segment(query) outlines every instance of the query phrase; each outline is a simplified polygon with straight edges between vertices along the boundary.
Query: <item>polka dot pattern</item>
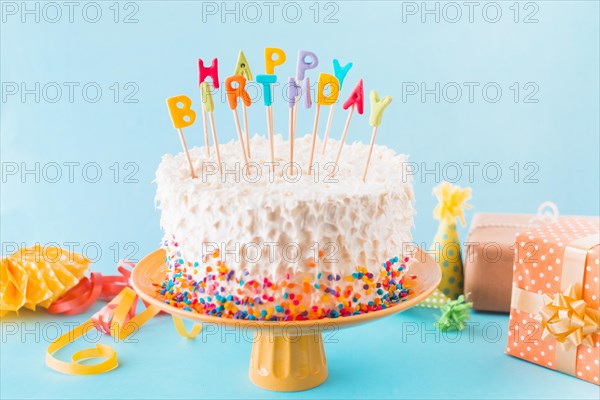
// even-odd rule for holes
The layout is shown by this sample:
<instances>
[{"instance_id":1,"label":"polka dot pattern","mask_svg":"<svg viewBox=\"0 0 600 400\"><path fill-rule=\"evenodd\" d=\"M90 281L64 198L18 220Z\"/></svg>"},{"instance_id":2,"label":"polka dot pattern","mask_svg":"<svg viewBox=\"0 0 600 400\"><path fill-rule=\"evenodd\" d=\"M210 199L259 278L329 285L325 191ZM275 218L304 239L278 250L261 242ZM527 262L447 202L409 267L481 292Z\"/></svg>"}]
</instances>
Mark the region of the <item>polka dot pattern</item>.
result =
<instances>
[{"instance_id":1,"label":"polka dot pattern","mask_svg":"<svg viewBox=\"0 0 600 400\"><path fill-rule=\"evenodd\" d=\"M515 246L515 262L513 276L513 286L532 292L553 295L561 290L561 279L563 264L563 257L565 249L571 241L598 233L600 229L599 218L588 218L566 217L553 224L532 228L517 235ZM541 340L542 330L540 324L533 319L537 316L511 308L509 324L509 335L506 353L555 370L556 343L554 340ZM583 285L583 298L590 307L600 311L600 245L589 250L586 261ZM594 383L598 385L600 376L600 335L596 334L591 336L594 346L578 346L577 353L576 377Z\"/></svg>"},{"instance_id":2,"label":"polka dot pattern","mask_svg":"<svg viewBox=\"0 0 600 400\"><path fill-rule=\"evenodd\" d=\"M436 253L436 258L442 269L442 281L438 289L429 297L419 304L421 307L434 308L439 308L450 299L455 299L464 292L464 281L461 251L459 238L455 223L447 223L441 222L439 229L434 239L434 244L432 248Z\"/></svg>"}]
</instances>

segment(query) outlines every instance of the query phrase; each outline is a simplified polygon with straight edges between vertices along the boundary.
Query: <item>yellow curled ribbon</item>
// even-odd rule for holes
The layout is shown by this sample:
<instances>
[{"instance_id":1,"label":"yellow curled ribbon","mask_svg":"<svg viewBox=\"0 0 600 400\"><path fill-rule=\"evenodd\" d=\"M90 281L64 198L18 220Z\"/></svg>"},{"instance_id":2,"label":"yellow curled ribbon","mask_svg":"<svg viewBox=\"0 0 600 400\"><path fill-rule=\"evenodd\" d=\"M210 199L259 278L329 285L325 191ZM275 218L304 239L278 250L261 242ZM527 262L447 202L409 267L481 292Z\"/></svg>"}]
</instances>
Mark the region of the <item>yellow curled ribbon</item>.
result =
<instances>
[{"instance_id":1,"label":"yellow curled ribbon","mask_svg":"<svg viewBox=\"0 0 600 400\"><path fill-rule=\"evenodd\" d=\"M112 347L97 343L95 348L81 350L73 354L70 362L60 360L54 356L54 353L71 343L85 334L91 329L98 329L113 336L118 340L123 340L135 332L160 311L156 306L148 305L144 311L128 319L132 309L134 310L138 300L137 294L131 288L126 287L117 296L104 307L85 322L55 340L49 345L46 355L46 365L50 368L62 373L76 375L83 375L98 374L110 371L118 366L117 354ZM174 323L177 331L180 335L189 339L194 339L201 330L201 324L195 324L189 333L185 329L183 322L179 317L173 316ZM94 364L81 364L82 360L102 360Z\"/></svg>"},{"instance_id":2,"label":"yellow curled ribbon","mask_svg":"<svg viewBox=\"0 0 600 400\"><path fill-rule=\"evenodd\" d=\"M181 336L188 339L195 339L202 329L202 324L194 324L189 333L186 329L182 319L178 316L172 315L173 320L176 330L179 334Z\"/></svg>"},{"instance_id":3,"label":"yellow curled ribbon","mask_svg":"<svg viewBox=\"0 0 600 400\"><path fill-rule=\"evenodd\" d=\"M561 280L561 291L551 296L528 291L513 285L511 306L520 311L537 315L533 318L540 324L543 330L542 335L543 340L555 340L559 345L556 350L555 360L557 370L572 375L576 375L577 347L581 345L593 347L592 335L599 332L599 324L600 312L588 306L582 297L582 286L588 250L598 245L600 241L597 233L596 234L572 241L565 248Z\"/></svg>"},{"instance_id":4,"label":"yellow curled ribbon","mask_svg":"<svg viewBox=\"0 0 600 400\"><path fill-rule=\"evenodd\" d=\"M125 288L99 312L83 323L55 340L48 346L46 357L46 365L55 370L67 374L83 375L104 373L118 367L118 362L116 353L112 347L98 343L95 348L84 349L73 354L71 362L62 361L54 357L55 352L71 343L91 329L97 328L98 324L102 325L102 321L98 322L97 318L112 317L110 321L110 332L117 340L122 340L138 330L141 326L158 313L159 309L151 305L143 311L127 321L128 314L131 308L137 300L137 294L130 288ZM92 359L106 359L96 364L83 364L79 361Z\"/></svg>"}]
</instances>

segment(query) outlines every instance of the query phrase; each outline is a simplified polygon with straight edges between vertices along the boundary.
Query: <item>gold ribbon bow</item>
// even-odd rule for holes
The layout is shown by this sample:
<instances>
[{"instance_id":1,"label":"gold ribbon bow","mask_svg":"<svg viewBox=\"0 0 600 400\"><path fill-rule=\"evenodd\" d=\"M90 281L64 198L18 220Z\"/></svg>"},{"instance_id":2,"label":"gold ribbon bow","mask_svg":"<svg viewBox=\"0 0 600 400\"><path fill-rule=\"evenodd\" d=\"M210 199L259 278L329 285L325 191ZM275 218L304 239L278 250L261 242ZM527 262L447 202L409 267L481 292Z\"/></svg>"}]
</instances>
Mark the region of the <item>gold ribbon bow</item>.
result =
<instances>
[{"instance_id":1,"label":"gold ribbon bow","mask_svg":"<svg viewBox=\"0 0 600 400\"><path fill-rule=\"evenodd\" d=\"M534 319L541 324L543 328L542 339L547 340L553 337L558 342L564 351L568 351L572 345L576 347L582 344L589 346L593 346L591 335L598 331L598 322L595 317L592 310L582 298L581 289L579 285L570 285L564 293L556 293L553 298L545 294L543 299L544 305Z\"/></svg>"},{"instance_id":2,"label":"gold ribbon bow","mask_svg":"<svg viewBox=\"0 0 600 400\"><path fill-rule=\"evenodd\" d=\"M535 319L542 327L542 340L549 340L554 339L559 343L555 356L555 365L557 370L572 375L576 375L577 349L579 345L583 345L593 347L593 340L591 336L599 331L600 312L588 306L582 298L582 287L588 250L598 245L600 241L598 233L571 241L566 247L563 256L563 265L560 282L562 292L558 292L551 296L522 289L517 286L513 286L511 307L521 311L536 315Z\"/></svg>"}]
</instances>

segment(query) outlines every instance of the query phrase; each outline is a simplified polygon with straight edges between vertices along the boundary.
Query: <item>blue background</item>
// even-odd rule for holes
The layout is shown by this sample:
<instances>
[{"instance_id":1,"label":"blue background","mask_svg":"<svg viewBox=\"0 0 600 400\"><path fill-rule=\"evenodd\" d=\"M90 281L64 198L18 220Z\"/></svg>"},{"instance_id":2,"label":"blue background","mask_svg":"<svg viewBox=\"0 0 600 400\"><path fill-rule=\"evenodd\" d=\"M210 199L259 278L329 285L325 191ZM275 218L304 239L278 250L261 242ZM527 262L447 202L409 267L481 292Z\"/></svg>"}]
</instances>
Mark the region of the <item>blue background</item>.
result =
<instances>
[{"instance_id":1,"label":"blue background","mask_svg":"<svg viewBox=\"0 0 600 400\"><path fill-rule=\"evenodd\" d=\"M378 142L410 155L420 170L414 175L417 213L414 239L426 247L435 232L433 187L444 178L455 179L456 165L461 166L458 184L473 186L473 211L533 213L542 201L553 200L564 214L599 215L599 7L596 1L557 1L480 3L469 21L468 8L459 2L461 17L456 19L456 7L429 1L427 8L440 10L439 23L433 14L422 14L422 2L320 2L316 22L313 2L297 2L302 14L298 21L290 2L280 2L270 23L267 7L259 1L260 19L255 23L256 8L238 4L238 14L205 13L213 3L143 1L118 4L119 14L115 21L114 2L98 2L102 15L96 23L88 22L82 16L83 2L74 10L72 23L65 5L56 23L56 9L44 8L44 3L26 2L30 10L37 6L41 16L22 13L22 2L3 2L1 36L1 156L2 160L1 237L3 255L20 245L53 242L82 251L95 260L94 270L113 272L117 258L138 259L158 247L160 241L159 214L154 208L154 172L164 152L180 152L180 145L165 108L164 98L185 93L199 106L196 59L219 57L221 81L233 71L239 49L243 49L255 74L264 72L263 48L271 46L285 49L289 62L275 70L281 81L294 74L297 49L310 49L320 56L320 71L332 72L331 58L354 62L341 95L346 98L357 79L365 78L365 89L394 97L379 131ZM518 397L597 397L598 387L504 355L507 316L476 313L473 322L502 326L502 338L491 344L476 328L472 342L465 336L455 343L443 339L437 344L433 335L400 337L405 323L425 324L430 330L434 319L430 310L415 310L371 324L338 333L339 343L326 344L331 377L326 384L310 392L288 397ZM138 333L139 344L117 344L123 366L107 375L92 377L65 377L43 367L43 355L49 336L21 338L24 326L39 331L50 321L76 321L42 313L27 313L3 323L1 392L2 398L25 397L283 397L251 386L245 376L251 345L234 339L188 342L177 337L166 318L157 318ZM230 110L218 97L215 115L221 143L235 136ZM353 118L348 140L369 141L370 130L366 116ZM260 103L250 108L250 126L253 131L265 132L264 108ZM277 132L286 132L287 108L276 94L275 123ZM200 120L185 131L189 145L202 144ZM310 131L314 110L299 110L299 130ZM85 98L81 88L92 82L103 90L97 102ZM331 136L338 138L346 115L337 107ZM433 88L439 82L439 102L433 94L407 94L407 88ZM39 81L40 91L21 97L21 84L32 90ZM64 81L77 83L71 103ZM5 323L17 323L19 335L9 334ZM72 183L66 163L76 163ZM477 163L471 180L466 163ZM484 85L502 88L498 98L493 87L483 94ZM62 96L54 103L56 84L62 88ZM472 102L465 81L475 86ZM95 9L87 7L87 18L95 19ZM37 168L40 173L22 174L23 170ZM457 85L463 95L454 103ZM93 183L98 168L103 175ZM498 167L502 175L494 182ZM326 122L322 115L320 134Z\"/></svg>"}]
</instances>

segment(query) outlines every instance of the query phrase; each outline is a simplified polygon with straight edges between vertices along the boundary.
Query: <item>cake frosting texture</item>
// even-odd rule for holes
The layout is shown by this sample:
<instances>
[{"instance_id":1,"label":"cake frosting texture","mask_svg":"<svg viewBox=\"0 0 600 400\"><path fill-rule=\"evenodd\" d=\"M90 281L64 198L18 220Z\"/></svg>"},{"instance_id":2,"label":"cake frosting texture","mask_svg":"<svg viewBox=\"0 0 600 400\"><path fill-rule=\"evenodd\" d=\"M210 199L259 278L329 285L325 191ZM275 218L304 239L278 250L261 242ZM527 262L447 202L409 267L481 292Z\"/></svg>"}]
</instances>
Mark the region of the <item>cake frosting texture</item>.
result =
<instances>
[{"instance_id":1,"label":"cake frosting texture","mask_svg":"<svg viewBox=\"0 0 600 400\"><path fill-rule=\"evenodd\" d=\"M163 243L169 265L169 279L161 289L178 304L203 312L242 318L291 319L316 318L354 313L362 307L379 307L407 292L400 283L406 267L402 254L402 244L410 242L414 216L412 182L403 182L401 171L407 159L385 146L375 145L366 182L361 181L368 145L357 143L344 145L339 163L334 165L339 143L330 139L326 154L320 154L321 143L316 144L314 168L307 170L312 137L308 135L295 140L294 161L301 170L290 168L290 144L277 134L274 147L275 165L271 165L270 144L266 138L257 135L250 140L251 163L244 168L241 146L237 141L219 145L223 167L219 172L214 147L209 158L205 148L192 148L190 153L198 178L192 180L187 160L183 154L164 156L156 174L157 191L156 200L161 212L161 226L164 231Z\"/></svg>"}]
</instances>

